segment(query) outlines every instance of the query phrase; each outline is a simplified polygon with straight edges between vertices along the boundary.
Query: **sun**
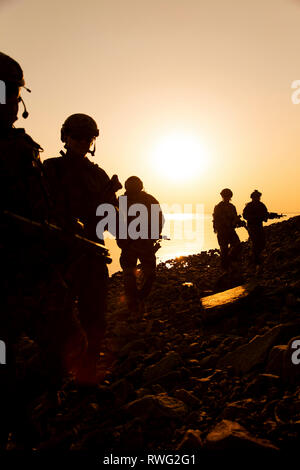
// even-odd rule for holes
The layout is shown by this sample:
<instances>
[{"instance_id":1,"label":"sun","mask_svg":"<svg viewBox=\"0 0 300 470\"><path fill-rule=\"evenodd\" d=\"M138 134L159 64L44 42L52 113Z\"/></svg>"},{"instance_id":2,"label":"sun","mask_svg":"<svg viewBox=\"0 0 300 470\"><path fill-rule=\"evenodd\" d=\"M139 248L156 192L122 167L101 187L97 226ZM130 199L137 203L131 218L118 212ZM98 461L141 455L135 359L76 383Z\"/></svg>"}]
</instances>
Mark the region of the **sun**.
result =
<instances>
[{"instance_id":1,"label":"sun","mask_svg":"<svg viewBox=\"0 0 300 470\"><path fill-rule=\"evenodd\" d=\"M174 132L162 138L155 146L153 154L153 164L159 174L174 181L191 179L201 174L207 165L207 153L204 146L196 136L182 133Z\"/></svg>"}]
</instances>

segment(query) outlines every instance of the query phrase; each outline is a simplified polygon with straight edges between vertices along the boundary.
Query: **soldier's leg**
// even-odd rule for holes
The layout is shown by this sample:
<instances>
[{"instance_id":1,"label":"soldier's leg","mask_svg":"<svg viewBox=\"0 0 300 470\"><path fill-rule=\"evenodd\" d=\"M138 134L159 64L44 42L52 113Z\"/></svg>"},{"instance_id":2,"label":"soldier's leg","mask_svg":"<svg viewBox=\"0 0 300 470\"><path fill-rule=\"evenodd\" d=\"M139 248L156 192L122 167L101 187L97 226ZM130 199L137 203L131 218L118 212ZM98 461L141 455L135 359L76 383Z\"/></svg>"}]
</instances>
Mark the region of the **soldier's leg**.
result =
<instances>
[{"instance_id":1,"label":"soldier's leg","mask_svg":"<svg viewBox=\"0 0 300 470\"><path fill-rule=\"evenodd\" d=\"M241 251L241 243L239 238L234 229L230 235L230 262L238 261Z\"/></svg>"},{"instance_id":2,"label":"soldier's leg","mask_svg":"<svg viewBox=\"0 0 300 470\"><path fill-rule=\"evenodd\" d=\"M96 374L96 364L101 350L102 342L105 334L106 318L105 320L107 296L108 271L105 262L96 257L88 259L87 268L83 274L82 284L79 297L79 311L81 324L87 334L88 347L77 376L79 382L92 385L97 381Z\"/></svg>"},{"instance_id":3,"label":"soldier's leg","mask_svg":"<svg viewBox=\"0 0 300 470\"><path fill-rule=\"evenodd\" d=\"M124 248L121 253L120 260L120 264L123 271L124 288L127 305L130 311L138 311L138 294L136 274L136 268L138 256L136 252L131 248Z\"/></svg>"},{"instance_id":4,"label":"soldier's leg","mask_svg":"<svg viewBox=\"0 0 300 470\"><path fill-rule=\"evenodd\" d=\"M257 230L256 249L256 256L257 264L260 264L261 262L261 254L265 247L265 233L263 228L262 226Z\"/></svg>"},{"instance_id":5,"label":"soldier's leg","mask_svg":"<svg viewBox=\"0 0 300 470\"><path fill-rule=\"evenodd\" d=\"M226 234L220 233L218 233L217 236L218 241L220 248L221 266L225 269L227 269L229 265L229 256L228 258L229 250L229 245L228 240Z\"/></svg>"},{"instance_id":6,"label":"soldier's leg","mask_svg":"<svg viewBox=\"0 0 300 470\"><path fill-rule=\"evenodd\" d=\"M249 229L249 233L252 245L252 255L254 264L260 264L261 260L261 253L265 245L265 237L263 229L263 227L255 226Z\"/></svg>"},{"instance_id":7,"label":"soldier's leg","mask_svg":"<svg viewBox=\"0 0 300 470\"><path fill-rule=\"evenodd\" d=\"M139 255L139 258L141 262L142 278L142 283L141 287L139 291L139 297L142 301L146 299L150 292L154 281L156 276L156 259L155 254L152 247L148 251Z\"/></svg>"}]
</instances>

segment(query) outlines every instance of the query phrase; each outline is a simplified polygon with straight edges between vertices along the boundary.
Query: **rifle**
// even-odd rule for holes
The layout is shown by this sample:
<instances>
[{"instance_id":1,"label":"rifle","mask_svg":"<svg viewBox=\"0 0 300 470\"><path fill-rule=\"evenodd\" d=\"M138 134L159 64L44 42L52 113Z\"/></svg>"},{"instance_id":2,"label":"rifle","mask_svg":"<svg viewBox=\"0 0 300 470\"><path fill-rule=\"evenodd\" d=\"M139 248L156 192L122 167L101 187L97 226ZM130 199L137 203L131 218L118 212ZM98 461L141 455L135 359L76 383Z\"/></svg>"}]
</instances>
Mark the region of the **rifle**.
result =
<instances>
[{"instance_id":1,"label":"rifle","mask_svg":"<svg viewBox=\"0 0 300 470\"><path fill-rule=\"evenodd\" d=\"M62 228L55 225L47 221L41 222L37 222L9 211L4 210L2 213L6 216L28 227L31 227L35 230L39 230L45 232L50 235L53 233L56 237L69 240L76 243L79 247L85 250L94 252L96 256L104 258L106 263L109 264L113 261L112 260L109 255L109 250L102 244L95 242L75 233L69 232L66 233Z\"/></svg>"},{"instance_id":2,"label":"rifle","mask_svg":"<svg viewBox=\"0 0 300 470\"><path fill-rule=\"evenodd\" d=\"M161 248L161 244L160 242L164 240L169 240L171 239L164 235L163 235L158 239L156 240L153 246L154 252L155 253Z\"/></svg>"},{"instance_id":3,"label":"rifle","mask_svg":"<svg viewBox=\"0 0 300 470\"><path fill-rule=\"evenodd\" d=\"M279 214L275 212L268 212L268 219L277 219L287 216L284 214Z\"/></svg>"},{"instance_id":4,"label":"rifle","mask_svg":"<svg viewBox=\"0 0 300 470\"><path fill-rule=\"evenodd\" d=\"M248 231L247 226L247 225L245 221L243 220L242 219L242 215L238 215L238 220L236 226L238 228L243 227L247 229Z\"/></svg>"}]
</instances>

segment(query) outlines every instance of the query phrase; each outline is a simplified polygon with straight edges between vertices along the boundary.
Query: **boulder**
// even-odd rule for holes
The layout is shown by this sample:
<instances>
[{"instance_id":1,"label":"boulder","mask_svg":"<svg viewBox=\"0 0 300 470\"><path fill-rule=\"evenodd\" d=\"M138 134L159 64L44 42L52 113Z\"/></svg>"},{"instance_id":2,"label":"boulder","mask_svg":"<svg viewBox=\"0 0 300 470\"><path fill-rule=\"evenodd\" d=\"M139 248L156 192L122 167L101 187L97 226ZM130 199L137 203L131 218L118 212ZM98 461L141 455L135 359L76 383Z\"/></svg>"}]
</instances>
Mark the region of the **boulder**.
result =
<instances>
[{"instance_id":1,"label":"boulder","mask_svg":"<svg viewBox=\"0 0 300 470\"><path fill-rule=\"evenodd\" d=\"M223 451L232 450L234 451L243 450L259 449L264 450L276 451L279 449L269 441L264 439L257 438L253 436L243 427L234 421L227 420L223 420L215 426L208 434L205 441L205 446L207 449L220 450L225 450Z\"/></svg>"},{"instance_id":2,"label":"boulder","mask_svg":"<svg viewBox=\"0 0 300 470\"><path fill-rule=\"evenodd\" d=\"M155 364L151 365L145 369L144 374L144 378L146 382L151 382L163 376L177 368L183 365L182 357L177 353L172 351Z\"/></svg>"},{"instance_id":3,"label":"boulder","mask_svg":"<svg viewBox=\"0 0 300 470\"><path fill-rule=\"evenodd\" d=\"M182 419L186 415L188 411L186 405L182 401L175 398L171 397L166 394L155 395L147 395L130 403L126 405L123 409L125 413L136 417L147 418L153 418L157 419L162 417L166 417L172 419Z\"/></svg>"},{"instance_id":4,"label":"boulder","mask_svg":"<svg viewBox=\"0 0 300 470\"><path fill-rule=\"evenodd\" d=\"M280 376L282 375L283 360L285 352L287 349L287 345L276 345L270 350L267 361L266 369L266 373L274 374Z\"/></svg>"},{"instance_id":5,"label":"boulder","mask_svg":"<svg viewBox=\"0 0 300 470\"><path fill-rule=\"evenodd\" d=\"M201 402L193 393L188 391L184 389L178 389L174 392L174 396L179 399L181 400L189 406L193 407L197 407L199 408L201 404Z\"/></svg>"},{"instance_id":6,"label":"boulder","mask_svg":"<svg viewBox=\"0 0 300 470\"><path fill-rule=\"evenodd\" d=\"M222 412L220 416L221 418L229 420L236 420L243 419L253 412L257 406L255 401L251 398L246 398L248 399L245 399L230 403L227 404L225 408Z\"/></svg>"},{"instance_id":7,"label":"boulder","mask_svg":"<svg viewBox=\"0 0 300 470\"><path fill-rule=\"evenodd\" d=\"M182 440L178 446L176 450L182 451L195 450L196 450L202 447L203 443L201 436L201 432L198 430L194 430L190 429L186 431L184 436Z\"/></svg>"},{"instance_id":8,"label":"boulder","mask_svg":"<svg viewBox=\"0 0 300 470\"><path fill-rule=\"evenodd\" d=\"M270 374L262 373L253 379L247 386L245 390L244 394L250 396L258 396L263 395L269 392L272 387L273 391L275 388L279 388L281 383L279 375Z\"/></svg>"},{"instance_id":9,"label":"boulder","mask_svg":"<svg viewBox=\"0 0 300 470\"><path fill-rule=\"evenodd\" d=\"M134 390L132 385L128 380L124 379L120 379L120 380L116 382L111 385L110 389L113 393L115 397L115 402L117 406L122 405L127 402L130 395Z\"/></svg>"},{"instance_id":10,"label":"boulder","mask_svg":"<svg viewBox=\"0 0 300 470\"><path fill-rule=\"evenodd\" d=\"M242 285L208 296L200 298L203 310L202 314L203 322L208 323L214 322L223 317L230 316L242 311L252 300L254 293L258 291L258 286L255 286L249 283L249 284Z\"/></svg>"},{"instance_id":11,"label":"boulder","mask_svg":"<svg viewBox=\"0 0 300 470\"><path fill-rule=\"evenodd\" d=\"M237 348L236 350L227 354L218 361L217 367L224 368L228 366L232 366L237 374L245 374L255 367L262 364L266 359L268 352L278 339L282 331L282 325L277 325L264 334L255 336L250 342Z\"/></svg>"}]
</instances>

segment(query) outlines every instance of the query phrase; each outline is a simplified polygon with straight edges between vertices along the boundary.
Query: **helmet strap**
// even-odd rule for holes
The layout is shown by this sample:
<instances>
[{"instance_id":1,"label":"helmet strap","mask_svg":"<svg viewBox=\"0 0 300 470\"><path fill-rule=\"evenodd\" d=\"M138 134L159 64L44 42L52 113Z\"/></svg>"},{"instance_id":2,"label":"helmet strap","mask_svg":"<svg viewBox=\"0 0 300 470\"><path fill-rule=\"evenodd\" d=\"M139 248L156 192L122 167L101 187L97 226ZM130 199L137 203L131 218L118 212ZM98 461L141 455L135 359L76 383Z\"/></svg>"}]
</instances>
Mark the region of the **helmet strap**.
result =
<instances>
[{"instance_id":1,"label":"helmet strap","mask_svg":"<svg viewBox=\"0 0 300 470\"><path fill-rule=\"evenodd\" d=\"M94 157L96 149L96 147L95 142L92 150L88 150L88 154L89 152L92 156L93 157Z\"/></svg>"}]
</instances>

